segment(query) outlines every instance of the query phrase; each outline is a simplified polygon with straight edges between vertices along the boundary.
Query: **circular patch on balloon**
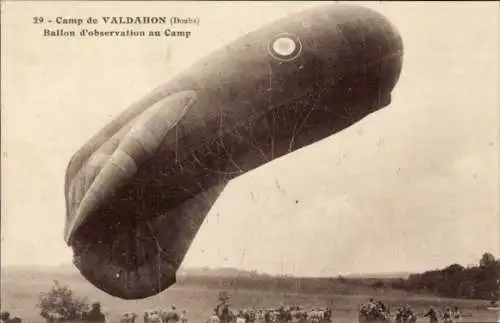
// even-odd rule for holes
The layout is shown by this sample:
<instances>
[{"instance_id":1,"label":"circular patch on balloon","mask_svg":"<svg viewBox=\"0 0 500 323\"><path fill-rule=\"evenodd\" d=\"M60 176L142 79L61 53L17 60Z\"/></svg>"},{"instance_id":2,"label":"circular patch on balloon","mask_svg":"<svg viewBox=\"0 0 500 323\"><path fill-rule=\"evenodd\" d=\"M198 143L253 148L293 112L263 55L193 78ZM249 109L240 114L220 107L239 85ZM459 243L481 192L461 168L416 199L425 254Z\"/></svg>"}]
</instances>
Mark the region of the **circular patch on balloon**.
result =
<instances>
[{"instance_id":1,"label":"circular patch on balloon","mask_svg":"<svg viewBox=\"0 0 500 323\"><path fill-rule=\"evenodd\" d=\"M293 60L299 56L302 50L302 45L299 38L293 35L289 34L278 34L269 41L268 46L268 51L273 58L283 61L289 61Z\"/></svg>"}]
</instances>

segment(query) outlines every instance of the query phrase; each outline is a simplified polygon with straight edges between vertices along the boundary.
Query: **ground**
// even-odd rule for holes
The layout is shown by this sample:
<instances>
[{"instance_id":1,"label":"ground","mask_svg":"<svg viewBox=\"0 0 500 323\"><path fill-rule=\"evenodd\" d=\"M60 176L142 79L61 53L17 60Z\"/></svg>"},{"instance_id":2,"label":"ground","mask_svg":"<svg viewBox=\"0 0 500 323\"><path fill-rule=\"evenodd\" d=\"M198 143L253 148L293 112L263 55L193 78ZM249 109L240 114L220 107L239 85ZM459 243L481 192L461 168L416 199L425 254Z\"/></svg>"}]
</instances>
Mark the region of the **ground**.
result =
<instances>
[{"instance_id":1,"label":"ground","mask_svg":"<svg viewBox=\"0 0 500 323\"><path fill-rule=\"evenodd\" d=\"M138 322L142 322L142 316L145 310L160 307L167 308L173 304L180 309L186 309L191 323L203 323L216 304L219 290L200 286L174 286L159 295L138 301L127 301L112 297L96 289L79 276L71 275L60 275L40 274L35 272L11 273L2 272L1 285L1 310L8 310L14 315L22 318L28 322L43 322L36 306L39 293L49 291L52 285L52 280L57 279L62 283L70 286L76 295L83 296L101 301L104 310L109 316L112 322L118 322L121 313L131 311L138 313L140 318ZM358 290L351 294L348 290L341 294L313 294L281 293L247 290L229 290L232 307L239 308L255 306L262 307L278 306L282 302L286 304L300 304L307 307L326 306L333 308L333 322L338 323L352 323L357 322L357 307L371 296L385 300L393 308L406 302L421 313L430 306L442 309L447 306L458 305L465 315L463 322L496 322L496 313L486 309L487 301L457 300L452 300L414 294L391 290L375 290L366 288L365 292ZM420 318L418 322L429 322Z\"/></svg>"}]
</instances>

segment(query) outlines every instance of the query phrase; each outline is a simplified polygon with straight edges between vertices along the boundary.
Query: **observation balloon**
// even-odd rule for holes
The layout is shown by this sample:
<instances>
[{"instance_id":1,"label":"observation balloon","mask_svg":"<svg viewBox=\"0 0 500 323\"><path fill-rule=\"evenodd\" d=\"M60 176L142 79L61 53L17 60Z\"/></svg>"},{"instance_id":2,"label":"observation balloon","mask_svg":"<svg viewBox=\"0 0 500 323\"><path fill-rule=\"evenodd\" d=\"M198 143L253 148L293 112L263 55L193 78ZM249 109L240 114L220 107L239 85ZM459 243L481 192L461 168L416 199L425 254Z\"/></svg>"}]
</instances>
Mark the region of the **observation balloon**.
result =
<instances>
[{"instance_id":1,"label":"observation balloon","mask_svg":"<svg viewBox=\"0 0 500 323\"><path fill-rule=\"evenodd\" d=\"M84 277L98 288L114 296L126 299L139 299L157 294L174 283L176 273L202 222L226 184L232 179L271 161L343 130L370 114L390 104L392 91L398 81L402 68L403 44L399 33L385 17L370 9L352 5L329 4L320 6L289 16L249 33L203 59L125 110L85 144L72 158L67 168L65 185L66 213L65 240L74 251L74 263Z\"/></svg>"}]
</instances>

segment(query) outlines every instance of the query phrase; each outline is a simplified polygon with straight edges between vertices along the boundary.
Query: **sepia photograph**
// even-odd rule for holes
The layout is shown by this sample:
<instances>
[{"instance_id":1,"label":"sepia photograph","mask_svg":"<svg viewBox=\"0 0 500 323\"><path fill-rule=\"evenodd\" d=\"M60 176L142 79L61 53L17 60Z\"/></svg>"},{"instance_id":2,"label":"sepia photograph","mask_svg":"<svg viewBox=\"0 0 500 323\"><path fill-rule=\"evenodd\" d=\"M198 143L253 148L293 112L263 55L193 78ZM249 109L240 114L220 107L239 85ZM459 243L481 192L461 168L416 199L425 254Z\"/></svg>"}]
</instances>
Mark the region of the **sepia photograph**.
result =
<instances>
[{"instance_id":1,"label":"sepia photograph","mask_svg":"<svg viewBox=\"0 0 500 323\"><path fill-rule=\"evenodd\" d=\"M1 2L1 242L0 323L293 323L467 323L500 322L500 156L500 2L284 1L5 1Z\"/></svg>"}]
</instances>

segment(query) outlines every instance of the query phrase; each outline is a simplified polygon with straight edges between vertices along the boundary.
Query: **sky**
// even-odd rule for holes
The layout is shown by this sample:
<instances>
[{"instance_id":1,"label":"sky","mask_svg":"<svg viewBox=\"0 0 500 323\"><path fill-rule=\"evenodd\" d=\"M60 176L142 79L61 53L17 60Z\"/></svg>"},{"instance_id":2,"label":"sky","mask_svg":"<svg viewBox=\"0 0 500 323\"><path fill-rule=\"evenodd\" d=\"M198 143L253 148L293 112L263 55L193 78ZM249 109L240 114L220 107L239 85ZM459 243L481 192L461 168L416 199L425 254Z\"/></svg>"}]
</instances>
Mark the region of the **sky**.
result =
<instances>
[{"instance_id":1,"label":"sky","mask_svg":"<svg viewBox=\"0 0 500 323\"><path fill-rule=\"evenodd\" d=\"M500 256L499 185L499 56L499 3L422 3L359 3L371 7L383 14L397 27L403 38L405 49L402 75L394 91L391 105L337 134L263 166L232 181L212 208L185 258L183 266L233 267L270 273L315 276L373 272L418 271L443 267L452 263L475 264L485 251ZM2 98L1 265L58 265L72 262L72 252L64 242L64 177L67 164L75 151L115 116L153 89L207 54L242 35L278 18L319 3L253 3L125 2L93 3L59 2L2 2ZM49 39L41 36L43 27L33 23L33 17L78 17L114 15L156 15L160 14L199 16L201 25L192 28L192 38L170 40L112 39Z\"/></svg>"}]
</instances>

